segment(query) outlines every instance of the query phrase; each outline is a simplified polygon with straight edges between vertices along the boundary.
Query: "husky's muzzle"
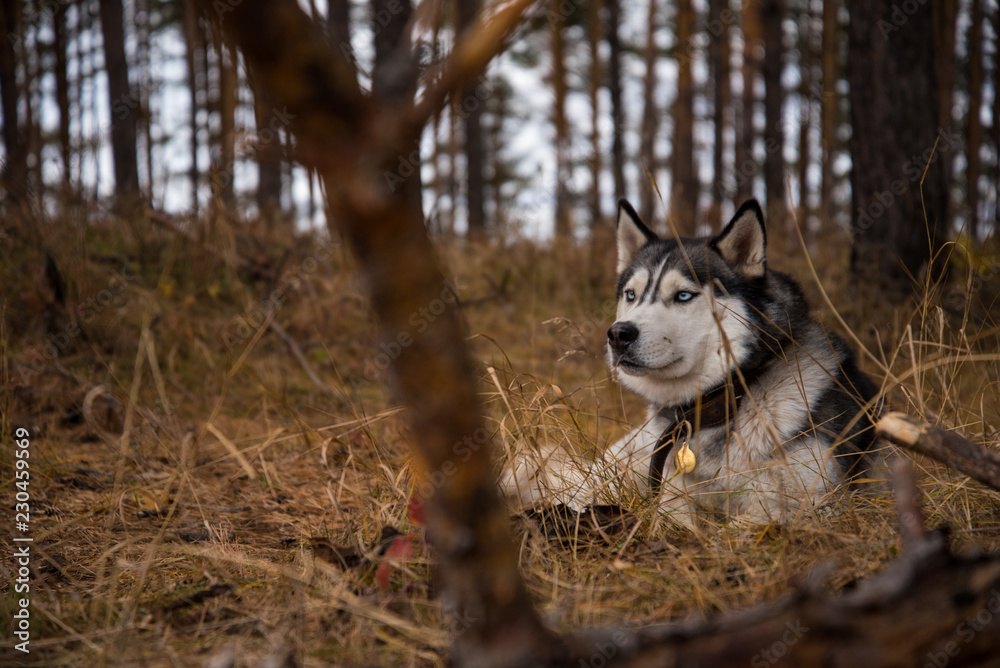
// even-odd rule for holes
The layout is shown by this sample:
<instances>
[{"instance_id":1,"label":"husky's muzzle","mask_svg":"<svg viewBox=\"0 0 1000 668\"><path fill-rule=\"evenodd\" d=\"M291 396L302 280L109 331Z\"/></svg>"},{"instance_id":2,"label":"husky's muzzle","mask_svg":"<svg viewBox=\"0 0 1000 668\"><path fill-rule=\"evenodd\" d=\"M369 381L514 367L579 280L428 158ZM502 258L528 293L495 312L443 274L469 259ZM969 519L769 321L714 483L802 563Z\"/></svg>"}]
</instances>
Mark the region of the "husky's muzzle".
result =
<instances>
[{"instance_id":1,"label":"husky's muzzle","mask_svg":"<svg viewBox=\"0 0 1000 668\"><path fill-rule=\"evenodd\" d=\"M625 355L629 347L639 338L639 330L633 323L626 321L624 322L616 322L608 329L608 337L609 345L614 352L616 356L620 356Z\"/></svg>"}]
</instances>

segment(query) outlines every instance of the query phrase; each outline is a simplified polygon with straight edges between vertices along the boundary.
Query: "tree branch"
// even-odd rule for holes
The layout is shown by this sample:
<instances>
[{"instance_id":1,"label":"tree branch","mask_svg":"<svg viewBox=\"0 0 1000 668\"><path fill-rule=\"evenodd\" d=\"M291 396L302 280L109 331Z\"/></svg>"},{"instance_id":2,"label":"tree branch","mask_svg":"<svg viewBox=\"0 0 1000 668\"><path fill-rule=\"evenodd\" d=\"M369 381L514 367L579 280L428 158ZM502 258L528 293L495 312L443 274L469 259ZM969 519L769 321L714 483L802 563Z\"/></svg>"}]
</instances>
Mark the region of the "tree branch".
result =
<instances>
[{"instance_id":1,"label":"tree branch","mask_svg":"<svg viewBox=\"0 0 1000 668\"><path fill-rule=\"evenodd\" d=\"M456 612L466 630L457 637L453 659L460 665L493 666L527 665L558 655L555 642L534 611L518 572L516 554L507 530L507 518L496 487L490 454L492 437L482 419L472 362L466 348L456 297L436 266L435 254L419 212L414 210L398 183L409 176L400 169L423 128L420 119L431 113L431 99L443 102L446 91L456 89L481 70L519 16L519 5L502 10L487 30L490 37L453 55L445 77L423 103L424 116L410 109L400 112L409 121L399 124L400 113L359 97L356 85L343 74L343 58L332 52L295 0L243 1L222 21L226 36L240 46L252 75L280 106L287 107L300 146L307 147L300 158L312 162L323 179L332 213L364 270L383 345L399 351L391 368L393 393L407 408L420 475L416 489L427 509L428 539L436 549L444 591L442 604Z\"/></svg>"},{"instance_id":2,"label":"tree branch","mask_svg":"<svg viewBox=\"0 0 1000 668\"><path fill-rule=\"evenodd\" d=\"M902 413L894 412L886 415L876 424L876 432L882 437L900 446L928 456L957 470L995 489L1000 490L1000 454L950 431L928 425L921 425Z\"/></svg>"}]
</instances>

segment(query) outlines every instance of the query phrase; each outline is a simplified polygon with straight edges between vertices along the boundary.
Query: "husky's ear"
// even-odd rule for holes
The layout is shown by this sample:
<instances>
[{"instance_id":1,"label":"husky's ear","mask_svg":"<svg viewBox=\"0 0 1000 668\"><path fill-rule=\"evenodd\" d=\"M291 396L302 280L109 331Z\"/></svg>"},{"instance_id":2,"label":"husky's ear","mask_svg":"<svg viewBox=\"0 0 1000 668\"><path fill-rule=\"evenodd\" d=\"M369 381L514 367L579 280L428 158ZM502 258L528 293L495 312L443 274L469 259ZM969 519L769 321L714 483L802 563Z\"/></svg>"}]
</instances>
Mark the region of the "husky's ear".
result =
<instances>
[{"instance_id":1,"label":"husky's ear","mask_svg":"<svg viewBox=\"0 0 1000 668\"><path fill-rule=\"evenodd\" d=\"M635 253L649 242L658 238L642 221L628 201L621 198L618 203L617 232L617 250L618 256L617 273L621 273L630 263Z\"/></svg>"},{"instance_id":2,"label":"husky's ear","mask_svg":"<svg viewBox=\"0 0 1000 668\"><path fill-rule=\"evenodd\" d=\"M739 209L724 230L710 241L710 246L715 249L732 268L747 278L762 278L766 272L766 236L763 213L757 200L748 200Z\"/></svg>"}]
</instances>

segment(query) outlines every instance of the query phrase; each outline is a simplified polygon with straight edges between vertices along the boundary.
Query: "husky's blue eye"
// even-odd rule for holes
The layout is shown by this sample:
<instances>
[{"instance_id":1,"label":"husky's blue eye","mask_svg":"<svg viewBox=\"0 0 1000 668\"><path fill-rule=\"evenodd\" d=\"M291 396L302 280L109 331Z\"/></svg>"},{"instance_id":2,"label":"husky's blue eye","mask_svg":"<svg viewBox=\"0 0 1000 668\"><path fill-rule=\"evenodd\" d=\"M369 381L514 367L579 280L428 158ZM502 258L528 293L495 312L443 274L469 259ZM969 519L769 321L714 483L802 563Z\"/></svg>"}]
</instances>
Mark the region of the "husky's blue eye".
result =
<instances>
[{"instance_id":1,"label":"husky's blue eye","mask_svg":"<svg viewBox=\"0 0 1000 668\"><path fill-rule=\"evenodd\" d=\"M687 302L691 300L696 296L694 292L688 291L679 291L675 296L675 301L680 302Z\"/></svg>"},{"instance_id":2,"label":"husky's blue eye","mask_svg":"<svg viewBox=\"0 0 1000 668\"><path fill-rule=\"evenodd\" d=\"M624 294L627 302L633 302L636 297L634 289L627 289Z\"/></svg>"}]
</instances>

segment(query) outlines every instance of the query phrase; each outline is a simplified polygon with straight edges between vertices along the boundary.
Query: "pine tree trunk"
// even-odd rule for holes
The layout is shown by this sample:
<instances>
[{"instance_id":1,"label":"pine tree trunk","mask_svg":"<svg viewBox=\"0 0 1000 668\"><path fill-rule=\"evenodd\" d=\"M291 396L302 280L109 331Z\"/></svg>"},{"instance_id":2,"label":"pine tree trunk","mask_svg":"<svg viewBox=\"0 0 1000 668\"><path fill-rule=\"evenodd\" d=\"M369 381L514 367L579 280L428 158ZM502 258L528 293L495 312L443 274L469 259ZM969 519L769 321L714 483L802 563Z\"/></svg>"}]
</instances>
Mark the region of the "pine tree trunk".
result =
<instances>
[{"instance_id":1,"label":"pine tree trunk","mask_svg":"<svg viewBox=\"0 0 1000 668\"><path fill-rule=\"evenodd\" d=\"M356 65L351 39L351 23L350 10L351 4L350 0L328 0L328 14L327 19L330 36L335 48L343 57L344 62L355 79L357 78Z\"/></svg>"},{"instance_id":2,"label":"pine tree trunk","mask_svg":"<svg viewBox=\"0 0 1000 668\"><path fill-rule=\"evenodd\" d=\"M937 75L938 95L938 115L941 125L950 131L953 124L953 110L955 103L955 94L958 71L956 51L956 28L959 3L954 0L931 0L933 11L934 26L933 44L935 51L935 70ZM952 183L955 157L959 149L957 145L939 145L941 167L945 183Z\"/></svg>"},{"instance_id":3,"label":"pine tree trunk","mask_svg":"<svg viewBox=\"0 0 1000 668\"><path fill-rule=\"evenodd\" d=\"M267 91L255 84L254 89L254 106L257 131L256 148L256 157L258 168L258 184L256 198L260 219L267 228L275 228L279 226L281 211L282 177L281 164L282 149L280 127L274 123L276 107L269 96Z\"/></svg>"},{"instance_id":4,"label":"pine tree trunk","mask_svg":"<svg viewBox=\"0 0 1000 668\"><path fill-rule=\"evenodd\" d=\"M21 21L20 4L17 0L2 0L0 7L0 34L7 37L0 39L0 101L3 113L3 136L6 155L0 167L0 175L7 199L13 204L21 203L29 199L27 156L27 147L22 134L23 125L19 111L19 102L21 98L21 91L18 84L16 71L17 55L15 44L20 47L23 42L17 38L22 35L23 26Z\"/></svg>"},{"instance_id":5,"label":"pine tree trunk","mask_svg":"<svg viewBox=\"0 0 1000 668\"><path fill-rule=\"evenodd\" d=\"M464 129L466 164L466 189L468 216L468 233L470 237L483 238L487 235L484 200L485 179L484 174L484 159L481 116L483 101L475 96L476 87L474 82L460 92L457 105L452 109L457 109L464 119ZM456 7L458 14L458 34L464 34L472 26L480 8L479 0L456 0Z\"/></svg>"},{"instance_id":6,"label":"pine tree trunk","mask_svg":"<svg viewBox=\"0 0 1000 668\"><path fill-rule=\"evenodd\" d=\"M911 14L902 29L882 19L892 13L892 0L848 0L850 15L847 75L850 87L852 133L849 146L852 158L852 272L859 285L880 286L880 292L890 299L902 299L914 289L910 276L920 281L921 273L943 243L947 224L947 192L939 155L932 152L939 135L939 106L927 102L939 99L935 63L933 8L924 4ZM939 149L957 140L947 128L941 133Z\"/></svg>"},{"instance_id":7,"label":"pine tree trunk","mask_svg":"<svg viewBox=\"0 0 1000 668\"><path fill-rule=\"evenodd\" d=\"M677 64L678 68L677 93L673 109L674 123L672 165L672 183L669 207L671 220L681 235L693 235L695 231L698 195L698 185L694 153L694 112L693 108L694 90L691 64L693 57L695 16L691 0L679 0L676 5Z\"/></svg>"},{"instance_id":8,"label":"pine tree trunk","mask_svg":"<svg viewBox=\"0 0 1000 668\"><path fill-rule=\"evenodd\" d=\"M388 23L381 27L375 37L375 62L372 74L372 93L377 100L388 108L406 108L413 104L417 68L409 32L413 8L410 0L374 0L372 7L373 16L390 16ZM399 184L416 217L423 219L421 167L419 143L415 143L402 159L398 157L391 163L384 166L384 171L396 174L404 180Z\"/></svg>"},{"instance_id":9,"label":"pine tree trunk","mask_svg":"<svg viewBox=\"0 0 1000 668\"><path fill-rule=\"evenodd\" d=\"M738 131L735 155L735 193L740 201L754 196L754 183L759 171L754 155L754 146L757 135L755 124L757 101L756 87L759 76L759 63L757 51L760 41L760 20L758 3L742 3L741 27L743 36L743 45L741 121L737 127Z\"/></svg>"},{"instance_id":10,"label":"pine tree trunk","mask_svg":"<svg viewBox=\"0 0 1000 668\"><path fill-rule=\"evenodd\" d=\"M973 239L979 239L980 210L979 212L980 196L978 183L981 173L980 149L982 144L982 127L980 116L983 93L982 39L984 18L982 0L972 0L971 19L967 40L968 56L968 107L966 131L966 202L968 209L967 230Z\"/></svg>"},{"instance_id":11,"label":"pine tree trunk","mask_svg":"<svg viewBox=\"0 0 1000 668\"><path fill-rule=\"evenodd\" d=\"M612 133L612 169L615 187L615 198L626 197L626 189L624 175L624 146L623 142L624 122L624 112L622 104L622 81L621 62L622 50L619 35L619 27L621 22L620 9L620 0L606 0L607 12L607 28L606 37L609 47L608 84L611 106L613 128Z\"/></svg>"},{"instance_id":12,"label":"pine tree trunk","mask_svg":"<svg viewBox=\"0 0 1000 668\"><path fill-rule=\"evenodd\" d=\"M781 80L784 52L782 22L784 17L783 0L762 0L760 10L761 27L766 53L761 70L765 86L765 119L764 137L765 157L764 168L768 223L773 229L784 230L788 220L785 183L784 140L784 126L782 115L784 96Z\"/></svg>"},{"instance_id":13,"label":"pine tree trunk","mask_svg":"<svg viewBox=\"0 0 1000 668\"><path fill-rule=\"evenodd\" d=\"M53 19L53 46L56 62L55 68L56 90L56 99L59 116L58 139L60 160L62 168L63 185L68 190L71 183L70 167L71 161L69 84L68 77L68 62L67 51L68 45L66 28L67 6L60 3L54 10Z\"/></svg>"},{"instance_id":14,"label":"pine tree trunk","mask_svg":"<svg viewBox=\"0 0 1000 668\"><path fill-rule=\"evenodd\" d=\"M217 106L219 118L219 135L217 139L220 159L216 168L222 176L220 194L223 203L227 208L235 205L234 175L235 147L235 116L237 103L238 87L235 52L219 39L215 39L216 54L219 70L219 96Z\"/></svg>"},{"instance_id":15,"label":"pine tree trunk","mask_svg":"<svg viewBox=\"0 0 1000 668\"><path fill-rule=\"evenodd\" d=\"M200 175L198 167L198 113L199 109L198 98L200 71L201 58L199 53L203 46L198 18L198 10L194 0L185 0L182 6L183 16L183 28L185 43L185 58L187 74L189 101L190 157L189 177L191 190L191 210L196 216L199 208L198 200Z\"/></svg>"},{"instance_id":16,"label":"pine tree trunk","mask_svg":"<svg viewBox=\"0 0 1000 668\"><path fill-rule=\"evenodd\" d=\"M132 206L139 197L139 187L137 142L138 100L131 90L124 40L123 4L121 0L100 0L100 13L108 84L109 102L112 117L111 144L118 204L126 210Z\"/></svg>"},{"instance_id":17,"label":"pine tree trunk","mask_svg":"<svg viewBox=\"0 0 1000 668\"><path fill-rule=\"evenodd\" d=\"M567 84L566 79L564 32L566 18L556 2L550 5L549 17L552 55L552 83L554 95L553 120L555 131L555 158L556 162L555 179L555 208L554 217L556 238L565 239L572 235L568 186L570 176L568 123L566 113Z\"/></svg>"},{"instance_id":18,"label":"pine tree trunk","mask_svg":"<svg viewBox=\"0 0 1000 668\"><path fill-rule=\"evenodd\" d=\"M591 110L590 154L589 163L591 182L591 191L589 195L590 223L591 230L602 221L601 204L601 175L602 167L599 122L600 115L599 104L599 93L602 70L600 60L600 47L602 29L601 16L602 0L590 0L588 8L588 41L590 60L589 98Z\"/></svg>"},{"instance_id":19,"label":"pine tree trunk","mask_svg":"<svg viewBox=\"0 0 1000 668\"><path fill-rule=\"evenodd\" d=\"M725 171L725 132L727 125L727 114L731 108L730 70L729 66L730 54L730 19L732 13L727 0L709 0L709 59L714 81L713 92L713 117L714 127L712 204L706 218L714 233L720 231L722 223L723 184L727 182Z\"/></svg>"},{"instance_id":20,"label":"pine tree trunk","mask_svg":"<svg viewBox=\"0 0 1000 668\"><path fill-rule=\"evenodd\" d=\"M821 220L832 220L834 215L833 194L834 181L833 166L833 157L837 147L837 128L840 115L840 99L836 91L836 84L840 69L839 56L842 44L838 20L838 10L841 4L840 0L826 0L823 4L822 25L822 87L821 114L821 177L822 181L820 202Z\"/></svg>"},{"instance_id":21,"label":"pine tree trunk","mask_svg":"<svg viewBox=\"0 0 1000 668\"><path fill-rule=\"evenodd\" d=\"M646 41L643 53L643 59L645 72L643 80L643 110L640 129L639 162L639 216L649 223L655 220L657 198L655 193L654 184L657 168L655 147L659 113L655 101L657 56L655 38L657 27L656 0L648 0L646 20Z\"/></svg>"},{"instance_id":22,"label":"pine tree trunk","mask_svg":"<svg viewBox=\"0 0 1000 668\"><path fill-rule=\"evenodd\" d=\"M800 83L799 92L800 110L797 175L799 191L798 214L798 223L808 230L809 199L808 168L811 161L810 132L812 125L812 97L814 53L813 45L812 18L809 2L805 2L800 8L799 25Z\"/></svg>"},{"instance_id":23,"label":"pine tree trunk","mask_svg":"<svg viewBox=\"0 0 1000 668\"><path fill-rule=\"evenodd\" d=\"M993 172L994 204L994 230L1000 230L1000 39L995 37L993 52L994 56L992 72L993 76L994 103L992 109L991 143L994 157ZM1000 6L995 6L992 16L993 35L1000 36Z\"/></svg>"}]
</instances>

